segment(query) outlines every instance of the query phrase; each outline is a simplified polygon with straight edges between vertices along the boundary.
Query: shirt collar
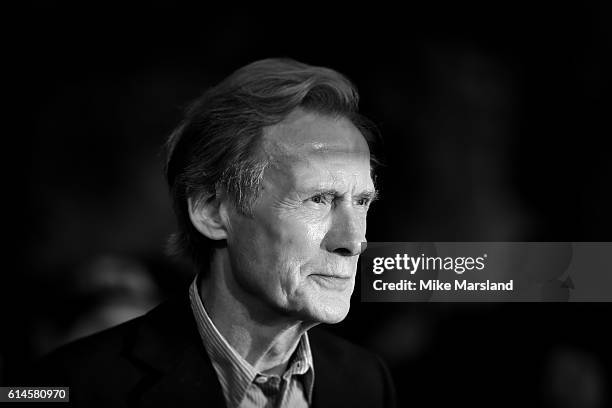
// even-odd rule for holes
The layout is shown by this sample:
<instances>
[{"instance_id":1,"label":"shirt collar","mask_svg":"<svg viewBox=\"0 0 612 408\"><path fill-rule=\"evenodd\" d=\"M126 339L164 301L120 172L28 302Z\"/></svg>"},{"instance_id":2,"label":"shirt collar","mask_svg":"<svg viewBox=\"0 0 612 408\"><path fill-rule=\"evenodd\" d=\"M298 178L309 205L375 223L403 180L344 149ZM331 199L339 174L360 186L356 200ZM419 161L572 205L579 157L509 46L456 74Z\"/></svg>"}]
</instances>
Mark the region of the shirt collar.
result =
<instances>
[{"instance_id":1,"label":"shirt collar","mask_svg":"<svg viewBox=\"0 0 612 408\"><path fill-rule=\"evenodd\" d=\"M249 386L260 373L240 355L234 349L217 329L205 309L200 297L198 287L199 276L196 276L189 289L190 303L193 311L200 335L219 379L229 408L238 407L243 399ZM305 332L300 338L298 345L291 358L287 369L282 377L288 381L292 375L302 375L302 383L310 406L314 383L314 365L308 336Z\"/></svg>"}]
</instances>

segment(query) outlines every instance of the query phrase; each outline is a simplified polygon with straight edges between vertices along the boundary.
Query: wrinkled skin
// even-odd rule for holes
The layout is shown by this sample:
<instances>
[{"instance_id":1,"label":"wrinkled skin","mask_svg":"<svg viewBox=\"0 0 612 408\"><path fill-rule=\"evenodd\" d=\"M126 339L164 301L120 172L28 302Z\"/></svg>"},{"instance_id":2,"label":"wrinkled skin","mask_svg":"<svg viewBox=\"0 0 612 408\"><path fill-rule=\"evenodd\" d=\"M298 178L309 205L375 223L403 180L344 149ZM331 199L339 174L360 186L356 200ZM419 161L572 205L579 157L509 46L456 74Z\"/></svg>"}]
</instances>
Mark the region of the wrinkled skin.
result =
<instances>
[{"instance_id":1,"label":"wrinkled skin","mask_svg":"<svg viewBox=\"0 0 612 408\"><path fill-rule=\"evenodd\" d=\"M375 191L371 175L369 148L360 131L348 119L327 117L297 109L281 123L265 129L262 148L270 163L265 171L259 196L254 206L252 216L242 215L232 208L227 211L227 238L231 278L234 297L247 303L256 302L273 313L299 321L315 323L335 323L344 319L348 312L354 286L357 262L366 233L366 216Z\"/></svg>"}]
</instances>

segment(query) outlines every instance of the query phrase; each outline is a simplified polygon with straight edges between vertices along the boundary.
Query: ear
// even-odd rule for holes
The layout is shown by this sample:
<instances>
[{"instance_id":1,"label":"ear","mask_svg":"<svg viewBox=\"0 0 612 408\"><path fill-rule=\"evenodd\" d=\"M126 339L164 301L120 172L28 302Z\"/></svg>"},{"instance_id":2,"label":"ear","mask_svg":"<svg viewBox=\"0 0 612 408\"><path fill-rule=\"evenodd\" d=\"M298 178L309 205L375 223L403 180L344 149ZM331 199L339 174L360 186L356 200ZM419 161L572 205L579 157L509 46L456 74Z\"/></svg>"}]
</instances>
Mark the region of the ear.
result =
<instances>
[{"instance_id":1,"label":"ear","mask_svg":"<svg viewBox=\"0 0 612 408\"><path fill-rule=\"evenodd\" d=\"M222 208L221 202L218 196L214 195L201 197L198 199L188 198L188 209L191 222L194 227L201 233L208 238L214 240L221 240L227 238L227 226L221 214Z\"/></svg>"}]
</instances>

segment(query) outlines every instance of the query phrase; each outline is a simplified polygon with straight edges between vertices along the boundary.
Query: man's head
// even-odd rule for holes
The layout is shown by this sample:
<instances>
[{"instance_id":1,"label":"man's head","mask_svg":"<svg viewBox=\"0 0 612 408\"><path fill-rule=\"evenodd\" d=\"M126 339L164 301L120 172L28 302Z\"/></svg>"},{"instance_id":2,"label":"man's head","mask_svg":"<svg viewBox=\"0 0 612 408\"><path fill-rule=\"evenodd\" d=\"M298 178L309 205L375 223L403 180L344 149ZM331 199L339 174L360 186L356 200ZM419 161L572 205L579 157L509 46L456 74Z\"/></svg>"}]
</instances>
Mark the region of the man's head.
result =
<instances>
[{"instance_id":1,"label":"man's head","mask_svg":"<svg viewBox=\"0 0 612 408\"><path fill-rule=\"evenodd\" d=\"M358 93L346 78L331 69L310 66L290 60L262 60L242 68L205 94L190 107L183 122L170 138L168 144L167 176L173 196L180 231L171 242L175 251L189 255L199 269L204 272L214 250L225 251L228 262L224 279L230 282L239 297L256 299L275 311L305 320L332 323L343 319L348 311L358 256L365 238L367 208L375 195L371 172L370 146L373 137L366 120L357 113Z\"/></svg>"}]
</instances>

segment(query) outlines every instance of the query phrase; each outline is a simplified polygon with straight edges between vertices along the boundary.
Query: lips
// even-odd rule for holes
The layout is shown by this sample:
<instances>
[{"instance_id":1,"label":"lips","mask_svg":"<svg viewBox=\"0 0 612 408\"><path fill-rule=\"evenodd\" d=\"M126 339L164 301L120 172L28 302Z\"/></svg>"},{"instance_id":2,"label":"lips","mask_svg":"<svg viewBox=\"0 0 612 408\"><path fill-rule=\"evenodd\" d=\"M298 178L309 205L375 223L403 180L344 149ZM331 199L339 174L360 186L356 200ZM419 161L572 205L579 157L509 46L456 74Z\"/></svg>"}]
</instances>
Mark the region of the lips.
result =
<instances>
[{"instance_id":1,"label":"lips","mask_svg":"<svg viewBox=\"0 0 612 408\"><path fill-rule=\"evenodd\" d=\"M310 276L317 276L326 278L343 279L347 279L345 280L351 279L351 275L341 276L343 275L338 275L320 274L313 274Z\"/></svg>"},{"instance_id":2,"label":"lips","mask_svg":"<svg viewBox=\"0 0 612 408\"><path fill-rule=\"evenodd\" d=\"M351 276L331 275L317 274L313 274L309 276L314 279L319 285L329 289L343 290L352 285L352 281Z\"/></svg>"}]
</instances>

